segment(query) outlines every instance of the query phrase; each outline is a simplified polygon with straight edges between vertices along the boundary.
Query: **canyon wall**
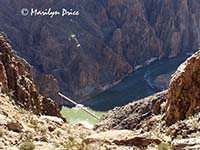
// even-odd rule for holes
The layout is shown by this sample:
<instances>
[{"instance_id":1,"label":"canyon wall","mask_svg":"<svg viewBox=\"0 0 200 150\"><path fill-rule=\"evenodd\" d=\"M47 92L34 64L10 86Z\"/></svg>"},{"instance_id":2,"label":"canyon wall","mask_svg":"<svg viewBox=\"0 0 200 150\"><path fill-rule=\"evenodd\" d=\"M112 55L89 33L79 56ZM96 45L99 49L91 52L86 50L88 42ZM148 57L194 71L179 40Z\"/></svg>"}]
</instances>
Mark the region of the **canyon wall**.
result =
<instances>
[{"instance_id":1,"label":"canyon wall","mask_svg":"<svg viewBox=\"0 0 200 150\"><path fill-rule=\"evenodd\" d=\"M0 30L6 33L12 42L13 46L19 55L25 57L31 65L35 67L37 71L43 74L52 74L57 80L62 91L70 97L80 100L96 94L112 85L114 82L118 81L131 72L139 65L144 65L146 61L152 58L173 57L183 51L196 51L200 46L200 23L199 19L200 13L200 4L199 0L109 0L64 0L58 1L54 0L48 1L44 0L38 1L26 0L8 0L6 1L0 0ZM46 8L52 8L52 10L59 10L63 8L77 10L80 12L80 16L70 16L66 17L56 16L52 18L48 16L21 16L21 8L35 8L43 10ZM42 91L48 95L49 91Z\"/></svg>"},{"instance_id":2,"label":"canyon wall","mask_svg":"<svg viewBox=\"0 0 200 150\"><path fill-rule=\"evenodd\" d=\"M48 115L61 116L58 108L54 101L51 99L43 96L39 94L37 90L33 80L31 76L31 66L22 58L18 57L15 53L15 51L11 48L10 44L3 34L0 33L0 93L3 93L8 95L14 99L16 103L24 108L32 111L37 114L44 114Z\"/></svg>"}]
</instances>

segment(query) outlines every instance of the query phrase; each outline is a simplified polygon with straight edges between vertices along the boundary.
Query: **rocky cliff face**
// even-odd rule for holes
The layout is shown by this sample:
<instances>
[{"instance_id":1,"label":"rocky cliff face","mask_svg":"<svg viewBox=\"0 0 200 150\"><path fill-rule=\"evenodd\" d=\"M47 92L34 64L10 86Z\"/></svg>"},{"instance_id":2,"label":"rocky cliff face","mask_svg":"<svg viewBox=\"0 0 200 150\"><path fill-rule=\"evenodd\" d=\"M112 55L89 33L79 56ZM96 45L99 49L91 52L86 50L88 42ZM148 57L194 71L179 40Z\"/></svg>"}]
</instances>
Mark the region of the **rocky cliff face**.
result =
<instances>
[{"instance_id":1,"label":"rocky cliff face","mask_svg":"<svg viewBox=\"0 0 200 150\"><path fill-rule=\"evenodd\" d=\"M187 118L195 113L200 111L200 51L198 51L191 57L184 62L173 75L173 76L170 82L168 97L167 109L166 116L166 120L168 124L171 124L179 120L183 120L183 119Z\"/></svg>"},{"instance_id":2,"label":"rocky cliff face","mask_svg":"<svg viewBox=\"0 0 200 150\"><path fill-rule=\"evenodd\" d=\"M13 50L12 49L7 39L1 34L0 35L0 92L9 95L14 98L15 102L20 105L27 109L32 110L34 113L41 114L60 116L59 110L57 106L53 100L49 98L42 96L39 94L33 81L30 74L31 70L31 66L23 59L17 56Z\"/></svg>"},{"instance_id":3,"label":"rocky cliff face","mask_svg":"<svg viewBox=\"0 0 200 150\"><path fill-rule=\"evenodd\" d=\"M200 12L200 4L198 0L118 0L114 1L110 0L98 0L100 1L89 0L81 1L83 0L51 1L34 1L30 0L26 1L23 0L15 1L8 0L0 2L0 30L4 31L9 37L18 53L29 61L39 72L54 75L58 81L60 87L67 95L75 98L82 99L97 93L111 86L114 82L119 80L126 75L134 70L135 66L143 64L149 59L153 57L169 57L176 56L179 52L187 50L197 50L200 46L200 24L199 20ZM75 17L61 17L57 16L53 18L45 17L31 17L30 15L25 17L20 14L21 8L35 8L43 10L50 7L55 10L62 9L63 7L67 9L71 8L80 11L80 15Z\"/></svg>"}]
</instances>

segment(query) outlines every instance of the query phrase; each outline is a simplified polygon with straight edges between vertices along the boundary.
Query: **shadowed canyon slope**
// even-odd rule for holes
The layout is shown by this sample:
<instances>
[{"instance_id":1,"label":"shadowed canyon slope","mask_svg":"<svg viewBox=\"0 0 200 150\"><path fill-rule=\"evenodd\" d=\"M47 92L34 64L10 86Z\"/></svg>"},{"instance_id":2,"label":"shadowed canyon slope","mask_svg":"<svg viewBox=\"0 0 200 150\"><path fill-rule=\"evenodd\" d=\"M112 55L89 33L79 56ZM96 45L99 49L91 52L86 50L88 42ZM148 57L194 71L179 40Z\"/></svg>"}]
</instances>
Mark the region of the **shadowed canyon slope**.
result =
<instances>
[{"instance_id":1,"label":"shadowed canyon slope","mask_svg":"<svg viewBox=\"0 0 200 150\"><path fill-rule=\"evenodd\" d=\"M95 94L107 88L117 81L121 79L126 75L134 70L136 66L142 65L148 60L154 57L159 58L176 56L179 52L187 50L191 51L196 50L200 47L200 23L199 19L200 13L200 4L199 0L109 0L75 0L49 1L43 0L39 1L9 0L6 1L0 0L0 29L7 34L18 54L26 58L30 64L34 66L39 73L51 74L57 79L62 91L66 94L75 98L82 99ZM63 17L55 16L54 18L42 17L22 16L20 12L22 8L35 8L44 10L51 7L54 11L62 8L78 10L81 15L70 17Z\"/></svg>"}]
</instances>

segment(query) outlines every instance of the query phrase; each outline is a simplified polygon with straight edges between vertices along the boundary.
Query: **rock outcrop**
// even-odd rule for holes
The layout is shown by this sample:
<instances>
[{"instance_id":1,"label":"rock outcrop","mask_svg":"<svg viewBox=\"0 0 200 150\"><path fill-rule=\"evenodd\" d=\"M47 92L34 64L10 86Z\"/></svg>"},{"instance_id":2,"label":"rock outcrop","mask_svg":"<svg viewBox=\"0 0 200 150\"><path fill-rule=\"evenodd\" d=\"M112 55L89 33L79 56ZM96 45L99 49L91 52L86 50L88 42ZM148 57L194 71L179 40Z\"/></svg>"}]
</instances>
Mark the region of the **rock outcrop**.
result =
<instances>
[{"instance_id":1,"label":"rock outcrop","mask_svg":"<svg viewBox=\"0 0 200 150\"><path fill-rule=\"evenodd\" d=\"M162 142L159 139L146 134L138 134L133 131L129 130L110 130L112 131L108 131L95 134L92 135L85 138L87 139L83 140L87 143L103 142L106 143L114 143L117 145L135 146L142 148L143 147L148 147L146 146L153 144L158 145Z\"/></svg>"},{"instance_id":2,"label":"rock outcrop","mask_svg":"<svg viewBox=\"0 0 200 150\"><path fill-rule=\"evenodd\" d=\"M22 56L41 73L52 74L56 77L61 88L67 95L80 100L88 97L108 88L115 82L123 78L124 76L133 71L135 66L144 64L148 60L154 57L158 58L163 57L172 57L185 50L197 50L200 46L200 25L199 21L200 9L200 5L199 0L123 0L120 1L104 0L93 1L89 0L45 1L35 1L29 0L27 1L21 0L14 2L10 0L0 2L0 30L4 31L9 37L18 53ZM53 18L37 16L21 16L21 8L36 8L40 11L50 7L54 10L60 10L64 7L80 11L80 15L75 17L62 17L56 16Z\"/></svg>"},{"instance_id":3,"label":"rock outcrop","mask_svg":"<svg viewBox=\"0 0 200 150\"><path fill-rule=\"evenodd\" d=\"M166 118L165 119L168 124L172 124L179 120L182 120L194 114L195 113L200 111L200 51L198 51L184 62L184 63L180 65L176 72L174 73L169 85L168 100L167 105Z\"/></svg>"},{"instance_id":4,"label":"rock outcrop","mask_svg":"<svg viewBox=\"0 0 200 150\"><path fill-rule=\"evenodd\" d=\"M12 50L11 46L8 41L3 34L0 34L0 83L0 87L1 93L4 93L13 97L16 103L27 109L31 110L36 113L38 114L42 114L60 116L59 110L57 106L53 100L49 98L40 95L37 90L35 85L31 77L31 66L27 64L29 63L24 64L25 60L17 56L15 52Z\"/></svg>"},{"instance_id":5,"label":"rock outcrop","mask_svg":"<svg viewBox=\"0 0 200 150\"><path fill-rule=\"evenodd\" d=\"M42 74L38 72L37 72L35 73L34 74L33 79L34 79L37 89L41 95L51 98L56 103L59 108L61 108L64 102L63 101L63 100L58 94L60 90L58 84L57 80L51 75L46 74Z\"/></svg>"},{"instance_id":6,"label":"rock outcrop","mask_svg":"<svg viewBox=\"0 0 200 150\"><path fill-rule=\"evenodd\" d=\"M174 140L172 144L173 150L196 150L200 149L200 142L199 138L192 138L190 139L180 139Z\"/></svg>"}]
</instances>

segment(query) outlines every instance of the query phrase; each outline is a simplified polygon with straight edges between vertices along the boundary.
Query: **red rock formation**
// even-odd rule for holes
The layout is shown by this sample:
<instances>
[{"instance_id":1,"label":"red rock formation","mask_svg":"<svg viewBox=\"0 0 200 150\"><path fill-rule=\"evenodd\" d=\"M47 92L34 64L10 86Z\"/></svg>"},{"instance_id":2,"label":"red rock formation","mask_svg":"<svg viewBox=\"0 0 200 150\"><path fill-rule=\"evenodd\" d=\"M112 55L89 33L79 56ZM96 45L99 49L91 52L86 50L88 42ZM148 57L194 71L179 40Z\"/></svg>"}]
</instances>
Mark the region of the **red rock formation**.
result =
<instances>
[{"instance_id":1,"label":"red rock formation","mask_svg":"<svg viewBox=\"0 0 200 150\"><path fill-rule=\"evenodd\" d=\"M8 42L2 34L0 34L0 82L1 92L2 92L9 95L13 97L16 103L27 109L29 109L38 114L42 114L60 116L59 110L56 105L54 101L49 98L40 95L36 89L36 87L31 77L29 70L32 67L27 67L28 64L23 64L24 60L17 56L13 50Z\"/></svg>"},{"instance_id":2,"label":"red rock formation","mask_svg":"<svg viewBox=\"0 0 200 150\"><path fill-rule=\"evenodd\" d=\"M194 114L195 113L200 111L200 51L198 51L184 62L184 63L180 65L178 69L173 75L172 80L171 78L169 89L167 106L166 115L165 119L168 124L170 124L174 123L179 120L182 120Z\"/></svg>"}]
</instances>

